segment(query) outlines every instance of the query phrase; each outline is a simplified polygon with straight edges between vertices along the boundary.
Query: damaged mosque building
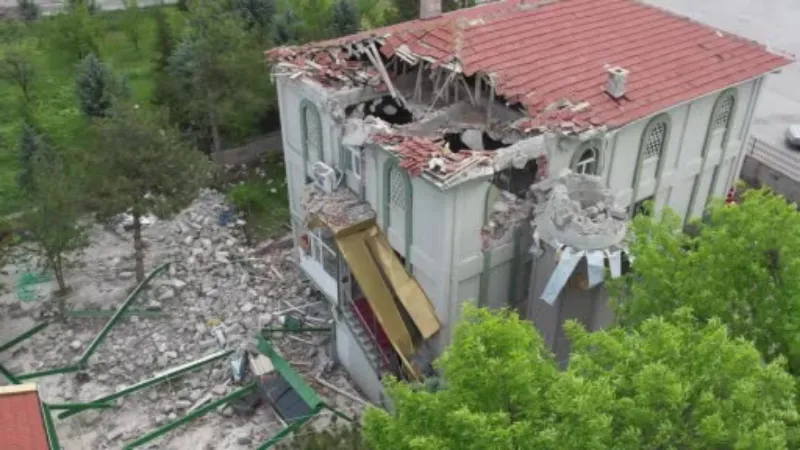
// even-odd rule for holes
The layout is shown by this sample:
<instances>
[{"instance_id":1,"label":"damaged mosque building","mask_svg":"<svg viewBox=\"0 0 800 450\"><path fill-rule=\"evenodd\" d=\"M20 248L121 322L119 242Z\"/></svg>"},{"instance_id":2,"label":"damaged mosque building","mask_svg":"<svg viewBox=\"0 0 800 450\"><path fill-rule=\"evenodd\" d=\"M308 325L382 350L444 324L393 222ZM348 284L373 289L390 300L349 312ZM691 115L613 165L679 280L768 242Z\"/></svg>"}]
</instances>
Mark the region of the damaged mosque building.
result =
<instances>
[{"instance_id":1,"label":"damaged mosque building","mask_svg":"<svg viewBox=\"0 0 800 450\"><path fill-rule=\"evenodd\" d=\"M381 401L380 378L388 372L412 381L425 376L433 359L447 346L464 301L491 308L511 307L534 322L560 360L566 360L569 349L560 325L574 318L596 330L613 320L602 285L604 276L620 276L631 262L624 245L627 220L652 199L656 212L667 206L686 219L701 216L709 198L723 196L739 173L744 142L765 76L792 61L755 43L633 0L503 0L448 13L424 1L421 19L337 39L267 51L278 92L293 229L303 271L329 299L336 318L335 355L369 399Z\"/></svg>"}]
</instances>

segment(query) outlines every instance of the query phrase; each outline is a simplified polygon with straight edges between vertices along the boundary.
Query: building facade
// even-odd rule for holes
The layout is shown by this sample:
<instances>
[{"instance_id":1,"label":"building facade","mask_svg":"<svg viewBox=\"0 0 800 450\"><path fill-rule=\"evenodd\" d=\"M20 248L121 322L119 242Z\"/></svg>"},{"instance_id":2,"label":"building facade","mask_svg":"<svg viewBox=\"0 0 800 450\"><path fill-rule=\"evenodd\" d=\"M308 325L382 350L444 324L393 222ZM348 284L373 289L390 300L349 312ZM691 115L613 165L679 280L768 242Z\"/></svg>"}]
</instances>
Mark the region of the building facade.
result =
<instances>
[{"instance_id":1,"label":"building facade","mask_svg":"<svg viewBox=\"0 0 800 450\"><path fill-rule=\"evenodd\" d=\"M700 216L710 198L723 196L740 171L747 133L764 76L789 61L759 47L695 23L690 23L695 41L686 44L697 56L687 58L687 50L670 60L667 50L655 66L646 65L644 53L628 54L619 49L618 64L631 70L602 67L584 81L556 55L552 75L537 73L542 86L528 86L501 76L512 64L496 60L497 69L482 68L468 75L469 55L438 60L408 40L389 42L409 30L394 28L300 48L281 48L267 56L275 66L293 229L303 270L330 301L336 318L336 354L366 396L375 401L381 400L380 378L387 372L411 379L423 377L431 360L448 345L464 301L492 308L508 307L550 318L537 325L555 348L560 320L576 316L593 328L603 327L611 318L603 291L582 289L581 301L568 300L570 286L556 292L554 313L537 304L543 284L531 280L555 270L530 252L531 187L569 170L600 178L627 213L636 214L647 200L652 200L657 211L669 206L686 220ZM596 8L626 10L637 20L664 21L664 30L687 26L682 18L630 1L565 0L530 11L522 0L507 0L405 25L440 40L436 33L459 20L467 40L482 37L495 20L538 24L560 14L585 14L585 21L600 27L615 16L591 17ZM526 103L526 93L546 88L556 89L534 103ZM672 70L673 77L657 77L645 83L635 74ZM724 51L725 56L697 69L695 61ZM666 90L648 92L647 87L664 83ZM573 95L585 83L586 98ZM682 68L696 70L696 75L680 74ZM697 78L716 69L717 77ZM574 83L559 82L559 72Z\"/></svg>"}]
</instances>

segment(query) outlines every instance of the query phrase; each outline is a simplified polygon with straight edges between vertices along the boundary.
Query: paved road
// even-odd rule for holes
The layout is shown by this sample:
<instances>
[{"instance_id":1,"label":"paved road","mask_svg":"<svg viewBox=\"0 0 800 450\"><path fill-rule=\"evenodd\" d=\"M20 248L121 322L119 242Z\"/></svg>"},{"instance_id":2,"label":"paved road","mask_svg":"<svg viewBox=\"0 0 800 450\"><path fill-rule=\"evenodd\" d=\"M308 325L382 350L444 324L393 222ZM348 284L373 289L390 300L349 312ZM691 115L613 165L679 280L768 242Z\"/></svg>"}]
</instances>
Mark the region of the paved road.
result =
<instances>
[{"instance_id":1,"label":"paved road","mask_svg":"<svg viewBox=\"0 0 800 450\"><path fill-rule=\"evenodd\" d=\"M792 0L645 0L649 3L678 13L727 31L761 42L772 49L800 56L800 1ZM787 126L791 123L800 123L800 64L796 63L776 75L770 75L761 96L752 129L752 134L776 146L785 148L784 133Z\"/></svg>"}]
</instances>

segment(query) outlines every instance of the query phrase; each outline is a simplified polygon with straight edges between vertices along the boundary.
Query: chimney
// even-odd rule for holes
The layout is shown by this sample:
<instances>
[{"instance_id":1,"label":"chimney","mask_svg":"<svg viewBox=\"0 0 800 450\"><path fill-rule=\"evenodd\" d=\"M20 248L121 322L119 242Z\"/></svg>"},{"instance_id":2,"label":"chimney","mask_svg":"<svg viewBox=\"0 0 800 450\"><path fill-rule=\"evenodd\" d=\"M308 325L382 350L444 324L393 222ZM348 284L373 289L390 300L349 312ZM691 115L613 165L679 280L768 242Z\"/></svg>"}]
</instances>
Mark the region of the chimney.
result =
<instances>
[{"instance_id":1,"label":"chimney","mask_svg":"<svg viewBox=\"0 0 800 450\"><path fill-rule=\"evenodd\" d=\"M620 67L613 67L607 68L607 79L605 89L610 96L615 99L619 99L625 96L626 92L626 84L629 71L626 70Z\"/></svg>"},{"instance_id":2,"label":"chimney","mask_svg":"<svg viewBox=\"0 0 800 450\"><path fill-rule=\"evenodd\" d=\"M436 17L442 15L442 0L420 0L420 19L427 19Z\"/></svg>"}]
</instances>

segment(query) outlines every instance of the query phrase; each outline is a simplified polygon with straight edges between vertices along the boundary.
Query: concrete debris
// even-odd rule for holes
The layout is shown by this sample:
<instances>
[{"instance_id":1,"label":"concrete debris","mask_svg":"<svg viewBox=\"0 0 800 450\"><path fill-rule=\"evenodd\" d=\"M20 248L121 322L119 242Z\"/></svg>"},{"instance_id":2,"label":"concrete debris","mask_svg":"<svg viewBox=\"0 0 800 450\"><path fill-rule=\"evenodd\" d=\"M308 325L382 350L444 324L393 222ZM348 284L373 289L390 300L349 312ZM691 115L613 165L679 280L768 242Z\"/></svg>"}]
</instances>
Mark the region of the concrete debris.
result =
<instances>
[{"instance_id":1,"label":"concrete debris","mask_svg":"<svg viewBox=\"0 0 800 450\"><path fill-rule=\"evenodd\" d=\"M350 189L343 187L329 193L322 190L311 184L306 186L301 201L301 205L307 213L307 219L309 219L308 228L314 228L320 225L324 225L332 231L334 235L355 225L375 219L376 215L368 203L359 199ZM312 223L318 219L319 224Z\"/></svg>"},{"instance_id":2,"label":"concrete debris","mask_svg":"<svg viewBox=\"0 0 800 450\"><path fill-rule=\"evenodd\" d=\"M302 276L296 265L297 252L278 238L264 248L246 246L244 234L233 220L221 226L219 217L230 209L223 194L208 189L188 208L171 220L159 220L142 231L148 245L145 262L148 269L172 260L169 271L156 279L132 307L140 309L152 301L158 301L167 318L133 317L123 319L110 333L89 364L86 383L69 374L37 379L42 397L50 402L73 402L91 400L142 380L171 367L182 365L224 348L238 348L252 341L252 335L265 325L274 325L275 312L299 304L306 315L331 321L331 306ZM237 388L226 384L230 377L230 363L222 361L119 401L116 409L99 414L85 413L56 423L63 448L116 448L203 403L208 392L217 398ZM122 236L96 225L91 231L91 246L85 253L85 266L69 273L67 283L75 289L68 301L73 309L115 309L132 286L133 260L129 233ZM108 318L81 318L55 323L15 349L0 356L0 361L15 374L54 368L72 363L82 348L102 327ZM272 411L262 407L252 419L233 417L229 407L173 431L157 442L158 449L247 449L236 444L237 436L248 434L254 442L263 442L282 427ZM0 343L22 332L20 326L32 327L32 318L52 315L52 302L20 302L13 292L0 294ZM314 386L314 376L330 365L329 344L312 345L284 338L273 341L288 361L315 361L312 365L295 367ZM349 414L358 414L362 406L357 402L342 403L341 397L326 390L330 402ZM344 373L336 371L326 379L345 391L354 390ZM7 275L0 274L0 283L10 283L22 268L10 268ZM215 329L224 330L224 340L219 341ZM112 435L101 430L116 430ZM46 289L56 290L52 283Z\"/></svg>"},{"instance_id":3,"label":"concrete debris","mask_svg":"<svg viewBox=\"0 0 800 450\"><path fill-rule=\"evenodd\" d=\"M628 217L625 209L616 204L614 196L599 177L577 174L567 171L561 176L547 180L532 187L532 191L536 199L534 226L539 238L558 248L563 244L578 250L590 250L614 248L620 246L626 234Z\"/></svg>"}]
</instances>

